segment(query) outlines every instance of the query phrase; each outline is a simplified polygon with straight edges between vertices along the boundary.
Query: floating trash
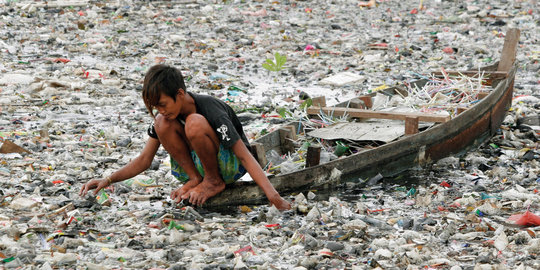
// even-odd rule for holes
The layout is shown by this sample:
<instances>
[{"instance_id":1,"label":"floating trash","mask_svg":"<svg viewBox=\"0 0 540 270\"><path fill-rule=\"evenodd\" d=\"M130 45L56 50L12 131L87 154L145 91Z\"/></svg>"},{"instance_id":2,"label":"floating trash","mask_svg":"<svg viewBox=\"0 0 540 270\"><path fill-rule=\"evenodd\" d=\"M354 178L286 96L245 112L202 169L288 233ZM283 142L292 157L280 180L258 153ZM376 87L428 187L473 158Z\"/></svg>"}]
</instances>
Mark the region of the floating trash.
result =
<instances>
[{"instance_id":1,"label":"floating trash","mask_svg":"<svg viewBox=\"0 0 540 270\"><path fill-rule=\"evenodd\" d=\"M465 1L458 5L453 1L137 1L18 1L0 1L0 60L0 235L0 269L365 269L538 269L538 183L540 179L538 140L540 136L539 80L538 7L536 1ZM356 100L354 106L382 110L394 107L455 117L492 90L487 74L471 78L450 71L494 64L508 29L515 27L521 30L512 104L501 127L492 127L493 136L470 156L455 155L425 170L415 169L392 179L377 177L362 182L344 182L329 194L321 190L295 191L293 209L283 212L266 205L247 205L231 209L208 209L173 203L169 194L180 185L170 173L169 155L160 147L150 168L139 178L133 178L86 197L78 196L82 184L92 179L102 179L138 157L147 140L146 130L151 120L141 99L141 80L149 67L157 63L173 64L182 70L188 91L219 97L240 113L249 140L261 137L290 120L300 120L302 125L292 155L269 155L265 172L278 174L305 168L308 149L319 145L321 164L378 146L396 138L392 128L371 123L369 128L341 129L344 138L331 139L305 136L308 132L348 122L348 117L319 112L316 119L307 119L305 109L321 105L317 97L324 96L328 107L372 93L373 100ZM400 86L408 95L386 95L383 89ZM366 139L356 140L362 130L374 131ZM422 87L409 84L419 79L427 81Z\"/></svg>"}]
</instances>

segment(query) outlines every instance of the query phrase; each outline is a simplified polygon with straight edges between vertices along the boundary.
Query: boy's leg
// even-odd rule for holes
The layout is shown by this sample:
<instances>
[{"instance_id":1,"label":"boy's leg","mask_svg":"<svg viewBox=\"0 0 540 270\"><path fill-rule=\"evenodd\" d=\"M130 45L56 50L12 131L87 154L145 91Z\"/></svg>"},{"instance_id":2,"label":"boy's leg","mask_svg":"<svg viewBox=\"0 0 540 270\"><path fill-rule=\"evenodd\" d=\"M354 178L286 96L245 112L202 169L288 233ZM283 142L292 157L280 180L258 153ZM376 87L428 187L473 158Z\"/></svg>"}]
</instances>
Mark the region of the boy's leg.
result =
<instances>
[{"instance_id":1,"label":"boy's leg","mask_svg":"<svg viewBox=\"0 0 540 270\"><path fill-rule=\"evenodd\" d=\"M189 200L192 204L199 205L203 204L207 199L216 195L225 189L225 183L220 174L218 162L219 140L217 135L208 122L205 117L199 114L191 114L186 119L185 129L187 140L199 158L203 166L204 172L204 177L201 183L181 197L186 200L189 196Z\"/></svg>"},{"instance_id":2,"label":"boy's leg","mask_svg":"<svg viewBox=\"0 0 540 270\"><path fill-rule=\"evenodd\" d=\"M187 142L186 134L183 126L176 120L169 120L161 115L157 115L155 120L154 127L161 143L169 154L187 174L189 178L189 181L185 183L182 187L173 191L171 197L173 200L180 201L182 196L202 181L202 177L196 168L191 156L190 148Z\"/></svg>"}]
</instances>

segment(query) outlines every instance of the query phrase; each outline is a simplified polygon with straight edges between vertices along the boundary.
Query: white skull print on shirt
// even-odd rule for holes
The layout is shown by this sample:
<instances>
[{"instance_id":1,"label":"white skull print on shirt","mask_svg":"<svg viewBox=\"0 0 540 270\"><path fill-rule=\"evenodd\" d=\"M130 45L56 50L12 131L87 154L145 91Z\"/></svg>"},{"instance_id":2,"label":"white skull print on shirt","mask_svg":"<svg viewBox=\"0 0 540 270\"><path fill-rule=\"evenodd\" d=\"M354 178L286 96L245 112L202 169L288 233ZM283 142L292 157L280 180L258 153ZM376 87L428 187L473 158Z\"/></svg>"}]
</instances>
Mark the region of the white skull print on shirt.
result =
<instances>
[{"instance_id":1,"label":"white skull print on shirt","mask_svg":"<svg viewBox=\"0 0 540 270\"><path fill-rule=\"evenodd\" d=\"M222 137L222 141L229 141L230 139L227 133L228 131L228 127L224 124L220 126L217 130L220 134L221 132Z\"/></svg>"}]
</instances>

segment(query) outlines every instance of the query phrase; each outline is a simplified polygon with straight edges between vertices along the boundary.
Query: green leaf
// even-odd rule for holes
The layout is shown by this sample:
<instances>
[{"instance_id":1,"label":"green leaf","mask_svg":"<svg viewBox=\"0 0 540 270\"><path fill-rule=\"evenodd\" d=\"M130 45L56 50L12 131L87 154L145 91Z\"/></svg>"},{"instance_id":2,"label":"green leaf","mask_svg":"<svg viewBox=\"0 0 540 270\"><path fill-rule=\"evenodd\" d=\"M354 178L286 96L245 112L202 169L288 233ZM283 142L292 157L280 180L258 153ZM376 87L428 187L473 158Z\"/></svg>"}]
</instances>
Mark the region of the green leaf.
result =
<instances>
[{"instance_id":1,"label":"green leaf","mask_svg":"<svg viewBox=\"0 0 540 270\"><path fill-rule=\"evenodd\" d=\"M278 67L281 59L281 56L277 51L274 55L274 58L277 66L278 64Z\"/></svg>"},{"instance_id":2,"label":"green leaf","mask_svg":"<svg viewBox=\"0 0 540 270\"><path fill-rule=\"evenodd\" d=\"M300 110L301 108L302 110L306 108L308 108L313 105L313 102L311 98L309 98L303 102L300 106Z\"/></svg>"},{"instance_id":3,"label":"green leaf","mask_svg":"<svg viewBox=\"0 0 540 270\"><path fill-rule=\"evenodd\" d=\"M286 62L287 58L285 55L280 55L280 54L276 52L275 57L277 66L281 69Z\"/></svg>"},{"instance_id":4,"label":"green leaf","mask_svg":"<svg viewBox=\"0 0 540 270\"><path fill-rule=\"evenodd\" d=\"M270 71L274 71L274 67L268 64L268 63L264 63L262 64L263 68L264 68Z\"/></svg>"},{"instance_id":5,"label":"green leaf","mask_svg":"<svg viewBox=\"0 0 540 270\"><path fill-rule=\"evenodd\" d=\"M270 71L277 71L275 72L282 70L284 65L285 65L287 58L285 55L280 55L277 51L274 55L274 59L266 59L266 62L262 64L263 68L264 68Z\"/></svg>"},{"instance_id":6,"label":"green leaf","mask_svg":"<svg viewBox=\"0 0 540 270\"><path fill-rule=\"evenodd\" d=\"M286 109L287 108L281 107L279 108L278 109L278 113L282 118L286 118Z\"/></svg>"}]
</instances>

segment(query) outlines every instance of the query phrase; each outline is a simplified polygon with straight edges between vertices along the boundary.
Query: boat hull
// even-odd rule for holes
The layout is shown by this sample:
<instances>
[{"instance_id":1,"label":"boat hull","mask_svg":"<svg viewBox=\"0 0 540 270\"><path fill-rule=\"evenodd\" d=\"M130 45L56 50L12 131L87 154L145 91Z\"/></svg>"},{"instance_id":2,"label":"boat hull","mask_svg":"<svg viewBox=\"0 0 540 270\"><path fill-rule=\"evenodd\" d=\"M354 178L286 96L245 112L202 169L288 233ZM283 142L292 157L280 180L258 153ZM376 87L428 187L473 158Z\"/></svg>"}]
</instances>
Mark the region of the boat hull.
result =
<instances>
[{"instance_id":1,"label":"boat hull","mask_svg":"<svg viewBox=\"0 0 540 270\"><path fill-rule=\"evenodd\" d=\"M269 177L270 181L279 193L283 195L289 192L296 192L308 189L323 189L333 186L347 175L354 174L356 178L360 177L366 179L380 173L384 176L391 176L418 165L427 165L447 156L462 154L480 145L493 136L499 128L511 104L513 92L513 83L517 67L513 67L508 73L507 77L496 82L496 86L491 93L481 100L474 106L447 122L439 124L413 135L406 136L396 141L368 150L322 164L293 172ZM211 207L245 204L254 204L267 202L265 195L253 181L232 183L220 194L206 202L205 207ZM267 150L279 148L280 139L278 131L266 135L257 141L265 145Z\"/></svg>"}]
</instances>

